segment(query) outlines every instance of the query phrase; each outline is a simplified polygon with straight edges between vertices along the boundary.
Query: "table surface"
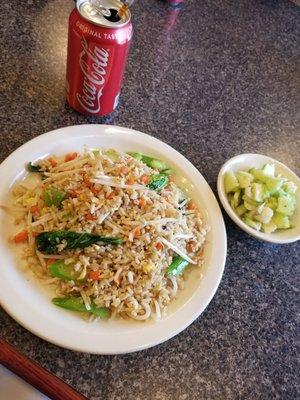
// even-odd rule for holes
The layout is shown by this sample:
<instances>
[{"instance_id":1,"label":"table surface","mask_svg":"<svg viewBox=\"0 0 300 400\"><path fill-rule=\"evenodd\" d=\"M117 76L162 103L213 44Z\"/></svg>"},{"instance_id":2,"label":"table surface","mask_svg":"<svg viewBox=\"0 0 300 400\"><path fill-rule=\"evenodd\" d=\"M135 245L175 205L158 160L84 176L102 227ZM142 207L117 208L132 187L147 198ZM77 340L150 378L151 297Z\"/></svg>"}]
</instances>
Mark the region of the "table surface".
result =
<instances>
[{"instance_id":1,"label":"table surface","mask_svg":"<svg viewBox=\"0 0 300 400\"><path fill-rule=\"evenodd\" d=\"M138 0L133 8L134 37L124 83L120 108L108 122L146 132L163 140L181 152L200 170L215 192L217 175L222 164L229 158L240 153L251 152L266 154L282 161L299 174L300 161L299 156L300 136L297 130L297 66L300 8L288 1L262 1L187 0L183 9L177 13L160 0ZM129 355L115 356L86 355L59 348L36 337L17 324L2 310L0 314L0 334L27 355L56 374L91 399L124 400L273 399L296 399L299 388L296 339L296 303L299 287L299 273L295 272L300 263L300 242L284 246L261 243L240 230L224 215L228 234L228 256L224 275L217 294L201 317L177 337L152 349ZM77 113L65 105L64 88L68 14L74 6L71 0L13 0L1 3L1 103L0 162L21 144L40 134L59 127L77 124L104 122Z\"/></svg>"}]
</instances>

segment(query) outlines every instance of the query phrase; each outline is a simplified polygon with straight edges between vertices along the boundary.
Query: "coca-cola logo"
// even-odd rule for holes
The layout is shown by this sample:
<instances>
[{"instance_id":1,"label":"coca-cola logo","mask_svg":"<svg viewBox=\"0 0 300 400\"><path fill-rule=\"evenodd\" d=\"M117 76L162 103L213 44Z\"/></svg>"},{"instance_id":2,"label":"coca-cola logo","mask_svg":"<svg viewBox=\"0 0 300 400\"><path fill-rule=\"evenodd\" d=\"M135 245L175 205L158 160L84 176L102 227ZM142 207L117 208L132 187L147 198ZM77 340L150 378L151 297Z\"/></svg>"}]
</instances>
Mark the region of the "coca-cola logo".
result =
<instances>
[{"instance_id":1,"label":"coca-cola logo","mask_svg":"<svg viewBox=\"0 0 300 400\"><path fill-rule=\"evenodd\" d=\"M81 106L88 112L94 114L98 113L100 110L100 100L104 86L106 81L105 77L109 60L109 53L105 48L100 48L95 45L93 49L89 48L88 44L84 36L81 41L82 50L80 54L79 64L84 77L81 93L76 94L77 99Z\"/></svg>"}]
</instances>

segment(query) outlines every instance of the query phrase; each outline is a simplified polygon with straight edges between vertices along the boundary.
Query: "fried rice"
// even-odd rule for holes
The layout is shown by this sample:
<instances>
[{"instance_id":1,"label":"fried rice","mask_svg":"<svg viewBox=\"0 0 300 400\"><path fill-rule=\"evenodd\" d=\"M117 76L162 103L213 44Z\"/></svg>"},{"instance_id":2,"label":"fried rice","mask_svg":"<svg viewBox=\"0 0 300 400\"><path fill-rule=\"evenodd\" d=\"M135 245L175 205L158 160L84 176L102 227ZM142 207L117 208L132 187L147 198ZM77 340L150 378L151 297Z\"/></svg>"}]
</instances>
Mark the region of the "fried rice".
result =
<instances>
[{"instance_id":1,"label":"fried rice","mask_svg":"<svg viewBox=\"0 0 300 400\"><path fill-rule=\"evenodd\" d=\"M51 156L36 163L40 178L33 181L27 178L17 183L12 190L14 201L7 208L13 212L16 224L21 224L24 228L22 240L24 247L22 255L23 262L47 285L54 285L57 297L80 297L86 309L90 310L92 304L109 309L111 317L119 316L139 320L157 319L165 315L167 307L184 285L187 273L190 268L201 268L205 238L208 229L195 203L185 196L182 198L183 191L176 185L173 178L169 176L168 185L159 191L151 190L147 184L159 171L150 167L125 153L105 149L101 150L84 150L81 154L73 153L61 157ZM90 233L105 236L122 238L122 243L118 245L107 244L99 242L84 248L68 249L64 241L58 245L55 254L46 254L38 250L35 239L40 233L52 231L69 231ZM77 278L73 280L66 280L55 277L50 273L49 265L61 259L75 271ZM180 275L168 274L168 268L177 254L190 263L190 267ZM47 205L45 201L45 192L54 188L66 194L59 205Z\"/></svg>"}]
</instances>

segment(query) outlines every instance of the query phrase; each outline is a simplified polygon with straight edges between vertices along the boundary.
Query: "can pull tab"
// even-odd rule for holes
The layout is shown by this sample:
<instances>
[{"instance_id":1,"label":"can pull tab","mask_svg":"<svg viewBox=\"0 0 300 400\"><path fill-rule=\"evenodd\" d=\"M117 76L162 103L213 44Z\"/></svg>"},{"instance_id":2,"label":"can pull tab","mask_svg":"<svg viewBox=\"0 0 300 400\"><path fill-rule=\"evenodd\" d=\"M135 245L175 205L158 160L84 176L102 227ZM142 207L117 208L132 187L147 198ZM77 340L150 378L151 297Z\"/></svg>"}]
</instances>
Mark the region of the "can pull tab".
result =
<instances>
[{"instance_id":1,"label":"can pull tab","mask_svg":"<svg viewBox=\"0 0 300 400\"><path fill-rule=\"evenodd\" d=\"M111 16L111 12L110 9L107 8L102 5L101 4L100 0L91 0L91 3L90 1L92 8L91 13L95 13L94 15L98 13L99 13L106 17L110 17Z\"/></svg>"}]
</instances>

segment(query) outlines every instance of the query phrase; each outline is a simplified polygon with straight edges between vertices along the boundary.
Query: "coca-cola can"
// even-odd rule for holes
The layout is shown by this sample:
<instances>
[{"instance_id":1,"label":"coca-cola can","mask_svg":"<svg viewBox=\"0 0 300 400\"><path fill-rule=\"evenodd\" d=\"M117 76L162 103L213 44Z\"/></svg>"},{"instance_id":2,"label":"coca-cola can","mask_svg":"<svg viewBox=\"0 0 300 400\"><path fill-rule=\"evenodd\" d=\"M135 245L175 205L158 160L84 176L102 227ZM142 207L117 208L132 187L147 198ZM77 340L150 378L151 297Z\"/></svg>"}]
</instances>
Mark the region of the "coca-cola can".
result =
<instances>
[{"instance_id":1,"label":"coca-cola can","mask_svg":"<svg viewBox=\"0 0 300 400\"><path fill-rule=\"evenodd\" d=\"M132 34L132 28L130 11L128 9L120 20L117 16L118 11L123 4L117 0L77 0L75 9L71 13L69 19L67 66L66 81L66 95L69 105L79 112L87 115L104 116L113 112L117 107Z\"/></svg>"}]
</instances>

